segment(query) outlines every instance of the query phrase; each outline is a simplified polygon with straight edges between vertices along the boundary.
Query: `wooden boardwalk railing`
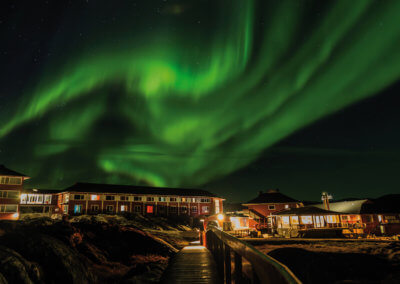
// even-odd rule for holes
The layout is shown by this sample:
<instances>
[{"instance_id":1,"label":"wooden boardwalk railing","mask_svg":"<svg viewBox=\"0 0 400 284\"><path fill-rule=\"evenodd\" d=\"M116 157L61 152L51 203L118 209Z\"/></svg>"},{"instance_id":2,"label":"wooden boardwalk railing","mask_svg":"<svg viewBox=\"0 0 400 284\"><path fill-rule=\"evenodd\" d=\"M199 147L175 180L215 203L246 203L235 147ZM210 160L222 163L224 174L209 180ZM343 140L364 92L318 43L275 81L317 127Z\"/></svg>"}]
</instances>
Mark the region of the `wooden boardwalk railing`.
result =
<instances>
[{"instance_id":1,"label":"wooden boardwalk railing","mask_svg":"<svg viewBox=\"0 0 400 284\"><path fill-rule=\"evenodd\" d=\"M224 275L224 283L251 283L292 284L300 284L301 282L288 267L271 257L264 254L257 250L251 245L244 242L218 229L212 228L206 232L206 245L213 255L215 259L220 276ZM246 267L250 266L251 273L245 273L244 262ZM234 263L232 272L232 253Z\"/></svg>"}]
</instances>

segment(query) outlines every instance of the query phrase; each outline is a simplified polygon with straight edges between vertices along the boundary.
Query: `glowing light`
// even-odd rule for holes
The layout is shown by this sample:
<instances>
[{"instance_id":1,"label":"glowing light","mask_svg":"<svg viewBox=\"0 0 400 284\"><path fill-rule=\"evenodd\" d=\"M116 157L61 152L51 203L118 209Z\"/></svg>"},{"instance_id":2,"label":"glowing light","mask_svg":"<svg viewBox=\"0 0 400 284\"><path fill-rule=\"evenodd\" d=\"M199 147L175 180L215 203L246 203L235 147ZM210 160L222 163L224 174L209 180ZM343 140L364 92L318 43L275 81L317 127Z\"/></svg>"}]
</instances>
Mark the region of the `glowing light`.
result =
<instances>
[{"instance_id":1,"label":"glowing light","mask_svg":"<svg viewBox=\"0 0 400 284\"><path fill-rule=\"evenodd\" d=\"M224 219L224 215L222 214L218 214L217 217L218 220L222 221Z\"/></svg>"},{"instance_id":2,"label":"glowing light","mask_svg":"<svg viewBox=\"0 0 400 284\"><path fill-rule=\"evenodd\" d=\"M258 1L245 0L215 7L206 28L192 24L193 18L203 14L208 16L210 9L190 9L185 5L174 5L164 8L164 17L152 22L152 29L123 32L116 28L114 35L94 34L92 39L80 39L80 46L92 46L95 41L97 46L86 52L81 49L65 50L65 46L49 43L52 48L51 53L59 55L58 61L42 67L40 77L32 79L36 85L26 89L23 96L8 104L5 111L0 112L0 148L9 149L15 139L14 133L21 131L28 139L18 142L18 152L13 153L13 161L23 165L41 186L66 186L85 177L99 182L120 183L144 183L159 186L199 186L215 178L232 172L251 163L267 148L301 128L344 107L373 95L400 78L400 53L398 47L400 32L400 1L334 1L317 17L303 25L301 20L315 14L312 7L299 1ZM129 18L120 17L121 27L138 26L129 12ZM73 17L82 29L90 27L87 20Z\"/></svg>"},{"instance_id":3,"label":"glowing light","mask_svg":"<svg viewBox=\"0 0 400 284\"><path fill-rule=\"evenodd\" d=\"M12 218L16 218L15 219L19 218L19 213L18 212L13 214L12 213Z\"/></svg>"}]
</instances>

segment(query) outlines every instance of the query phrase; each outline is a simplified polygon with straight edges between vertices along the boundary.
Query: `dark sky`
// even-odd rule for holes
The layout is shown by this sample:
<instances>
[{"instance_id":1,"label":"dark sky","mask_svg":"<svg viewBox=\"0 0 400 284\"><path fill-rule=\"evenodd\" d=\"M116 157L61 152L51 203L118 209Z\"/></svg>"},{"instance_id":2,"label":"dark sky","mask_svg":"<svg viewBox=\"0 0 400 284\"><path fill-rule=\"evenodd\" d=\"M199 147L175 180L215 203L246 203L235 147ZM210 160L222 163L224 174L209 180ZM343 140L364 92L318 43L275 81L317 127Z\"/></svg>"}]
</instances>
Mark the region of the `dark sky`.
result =
<instances>
[{"instance_id":1,"label":"dark sky","mask_svg":"<svg viewBox=\"0 0 400 284\"><path fill-rule=\"evenodd\" d=\"M193 187L210 189L231 201L239 202L251 199L261 190L276 188L298 199L318 200L322 191L329 191L335 198L356 197L376 197L384 194L400 192L398 176L400 157L399 116L398 112L400 84L400 1L249 1L233 3L229 1L80 1L19 1L5 0L0 3L0 152L0 163L32 176L28 186L47 188L63 188L77 181L180 187Z\"/></svg>"}]
</instances>

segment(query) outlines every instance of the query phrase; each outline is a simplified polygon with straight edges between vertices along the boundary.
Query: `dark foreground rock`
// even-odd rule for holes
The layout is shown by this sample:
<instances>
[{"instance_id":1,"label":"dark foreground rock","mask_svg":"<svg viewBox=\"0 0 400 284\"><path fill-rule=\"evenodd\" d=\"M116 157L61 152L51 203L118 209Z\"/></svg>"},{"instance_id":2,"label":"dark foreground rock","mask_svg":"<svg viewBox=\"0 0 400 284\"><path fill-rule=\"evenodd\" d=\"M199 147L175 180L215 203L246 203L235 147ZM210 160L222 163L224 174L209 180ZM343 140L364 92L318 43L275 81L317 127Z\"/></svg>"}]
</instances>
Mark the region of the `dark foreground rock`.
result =
<instances>
[{"instance_id":1,"label":"dark foreground rock","mask_svg":"<svg viewBox=\"0 0 400 284\"><path fill-rule=\"evenodd\" d=\"M16 222L0 221L0 283L146 283L157 282L168 263L169 257L176 253L176 249L165 241L134 226L112 222L95 218L82 218L75 222L61 221L56 221L46 218Z\"/></svg>"}]
</instances>

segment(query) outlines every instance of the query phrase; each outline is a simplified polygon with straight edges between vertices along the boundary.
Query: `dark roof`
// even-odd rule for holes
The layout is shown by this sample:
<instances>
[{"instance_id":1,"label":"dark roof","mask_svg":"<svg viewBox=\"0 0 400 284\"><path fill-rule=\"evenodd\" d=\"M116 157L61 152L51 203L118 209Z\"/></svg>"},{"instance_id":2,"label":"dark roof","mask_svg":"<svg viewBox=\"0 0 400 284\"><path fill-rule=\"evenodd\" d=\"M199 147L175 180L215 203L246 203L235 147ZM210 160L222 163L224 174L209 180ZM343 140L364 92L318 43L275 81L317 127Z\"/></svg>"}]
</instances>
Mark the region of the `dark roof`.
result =
<instances>
[{"instance_id":1,"label":"dark roof","mask_svg":"<svg viewBox=\"0 0 400 284\"><path fill-rule=\"evenodd\" d=\"M259 204L266 203L282 203L299 202L299 201L285 195L281 193L277 190L269 190L269 191L265 193L261 192L260 191L259 196L251 200L244 204L254 204L261 203Z\"/></svg>"},{"instance_id":2,"label":"dark roof","mask_svg":"<svg viewBox=\"0 0 400 284\"><path fill-rule=\"evenodd\" d=\"M22 193L31 193L48 194L55 194L63 192L61 190L49 189L23 189Z\"/></svg>"},{"instance_id":3,"label":"dark roof","mask_svg":"<svg viewBox=\"0 0 400 284\"><path fill-rule=\"evenodd\" d=\"M28 177L26 175L19 173L15 171L11 170L7 168L3 165L0 165L0 175L9 176Z\"/></svg>"},{"instance_id":4,"label":"dark roof","mask_svg":"<svg viewBox=\"0 0 400 284\"><path fill-rule=\"evenodd\" d=\"M286 210L281 211L274 214L275 215L296 215L323 214L339 214L338 212L327 210L311 206L304 206L306 207L294 208L293 208Z\"/></svg>"},{"instance_id":5,"label":"dark roof","mask_svg":"<svg viewBox=\"0 0 400 284\"><path fill-rule=\"evenodd\" d=\"M101 193L115 193L138 194L143 194L166 195L189 196L198 196L213 197L217 197L217 196L207 191L199 189L172 188L160 187L135 186L129 185L98 184L93 183L77 183L65 189L64 191L69 192L78 192Z\"/></svg>"}]
</instances>

